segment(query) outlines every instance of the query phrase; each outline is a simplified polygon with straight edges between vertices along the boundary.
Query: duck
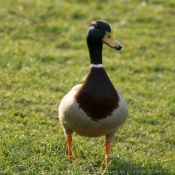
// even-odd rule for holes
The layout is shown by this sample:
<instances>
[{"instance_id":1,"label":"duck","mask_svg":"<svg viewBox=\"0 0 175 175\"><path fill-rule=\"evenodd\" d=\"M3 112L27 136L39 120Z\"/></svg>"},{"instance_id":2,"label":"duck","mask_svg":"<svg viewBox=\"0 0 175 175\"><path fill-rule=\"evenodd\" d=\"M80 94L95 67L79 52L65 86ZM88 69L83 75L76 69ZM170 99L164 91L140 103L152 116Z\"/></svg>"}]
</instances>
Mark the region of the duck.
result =
<instances>
[{"instance_id":1,"label":"duck","mask_svg":"<svg viewBox=\"0 0 175 175\"><path fill-rule=\"evenodd\" d=\"M64 96L59 105L58 112L59 110L59 119L64 131L66 138L67 142L68 154L69 159L74 160L78 159L73 155L72 148L72 143L73 139L72 134L74 132L81 136L90 137L96 137L105 136L106 140L105 147L106 150L105 155L105 160L99 165L107 165L110 161L110 151L113 139L119 128L126 120L128 115L128 111L127 104L124 98L117 88L115 88L106 72L102 62L102 53L103 43L107 45L116 50L120 50L124 47L112 36L111 28L108 22L101 20L95 20L89 25L86 36L86 40L89 53L90 63L90 68L88 73L83 83L76 85Z\"/></svg>"}]
</instances>

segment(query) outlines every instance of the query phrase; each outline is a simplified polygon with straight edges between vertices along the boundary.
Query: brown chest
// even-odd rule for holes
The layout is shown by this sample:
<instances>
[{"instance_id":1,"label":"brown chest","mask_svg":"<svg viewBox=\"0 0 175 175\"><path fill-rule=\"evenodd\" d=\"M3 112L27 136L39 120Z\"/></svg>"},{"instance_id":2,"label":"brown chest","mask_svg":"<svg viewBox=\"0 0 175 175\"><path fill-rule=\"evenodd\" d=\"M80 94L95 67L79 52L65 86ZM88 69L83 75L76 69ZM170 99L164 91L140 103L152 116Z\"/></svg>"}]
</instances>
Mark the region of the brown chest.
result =
<instances>
[{"instance_id":1,"label":"brown chest","mask_svg":"<svg viewBox=\"0 0 175 175\"><path fill-rule=\"evenodd\" d=\"M119 97L115 89L105 71L103 68L91 68L91 69L82 87L77 93L75 96L76 100L79 105L79 108L83 108L82 109L92 120L97 121L100 119L103 119L110 116L112 114L113 110L117 108L118 106L119 101Z\"/></svg>"}]
</instances>

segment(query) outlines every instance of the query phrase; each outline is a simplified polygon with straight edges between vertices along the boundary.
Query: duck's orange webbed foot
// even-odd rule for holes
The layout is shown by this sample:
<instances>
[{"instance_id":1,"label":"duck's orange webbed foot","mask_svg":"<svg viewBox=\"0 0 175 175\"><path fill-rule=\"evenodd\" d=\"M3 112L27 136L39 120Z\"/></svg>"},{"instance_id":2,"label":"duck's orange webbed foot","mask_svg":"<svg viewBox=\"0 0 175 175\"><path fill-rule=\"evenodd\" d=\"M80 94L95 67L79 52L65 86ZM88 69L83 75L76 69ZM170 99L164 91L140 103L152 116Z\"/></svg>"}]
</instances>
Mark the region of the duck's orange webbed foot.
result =
<instances>
[{"instance_id":1,"label":"duck's orange webbed foot","mask_svg":"<svg viewBox=\"0 0 175 175\"><path fill-rule=\"evenodd\" d=\"M70 160L77 160L78 158L73 156L72 151L71 144L72 146L72 136L71 135L67 135L67 137L65 138L67 138L68 152L68 156Z\"/></svg>"},{"instance_id":2,"label":"duck's orange webbed foot","mask_svg":"<svg viewBox=\"0 0 175 175\"><path fill-rule=\"evenodd\" d=\"M75 161L73 160L78 160L78 158L74 156L70 155L72 156L69 155L69 159Z\"/></svg>"}]
</instances>

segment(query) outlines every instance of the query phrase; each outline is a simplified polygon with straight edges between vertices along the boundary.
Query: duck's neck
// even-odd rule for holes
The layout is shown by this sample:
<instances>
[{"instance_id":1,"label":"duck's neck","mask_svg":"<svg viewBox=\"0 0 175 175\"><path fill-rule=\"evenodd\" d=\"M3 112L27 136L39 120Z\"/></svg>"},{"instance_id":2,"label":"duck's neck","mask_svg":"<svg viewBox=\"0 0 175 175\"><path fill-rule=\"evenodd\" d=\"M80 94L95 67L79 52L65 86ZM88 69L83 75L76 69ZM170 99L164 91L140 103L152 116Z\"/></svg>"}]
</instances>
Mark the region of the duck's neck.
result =
<instances>
[{"instance_id":1,"label":"duck's neck","mask_svg":"<svg viewBox=\"0 0 175 175\"><path fill-rule=\"evenodd\" d=\"M87 39L87 43L89 51L90 60L91 66L95 67L99 67L102 66L102 49L103 43L101 42L97 42L95 43L90 40Z\"/></svg>"},{"instance_id":2,"label":"duck's neck","mask_svg":"<svg viewBox=\"0 0 175 175\"><path fill-rule=\"evenodd\" d=\"M103 66L103 64L92 64L91 63L90 68L102 68Z\"/></svg>"}]
</instances>

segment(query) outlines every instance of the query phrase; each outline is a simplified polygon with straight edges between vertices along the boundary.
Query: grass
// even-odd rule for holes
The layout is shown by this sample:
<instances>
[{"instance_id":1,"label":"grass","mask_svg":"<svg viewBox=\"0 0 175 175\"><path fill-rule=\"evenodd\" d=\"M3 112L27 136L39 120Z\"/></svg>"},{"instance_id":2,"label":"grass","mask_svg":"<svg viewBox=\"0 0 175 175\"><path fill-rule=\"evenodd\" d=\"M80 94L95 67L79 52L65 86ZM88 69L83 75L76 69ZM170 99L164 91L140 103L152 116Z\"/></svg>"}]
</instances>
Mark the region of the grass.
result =
<instances>
[{"instance_id":1,"label":"grass","mask_svg":"<svg viewBox=\"0 0 175 175\"><path fill-rule=\"evenodd\" d=\"M115 2L110 0L103 1L99 0L93 2L76 0L58 1L54 0L34 1L9 0L1 2L0 11L0 84L0 174L4 175L41 174L115 174L125 175L148 174L154 175L159 174L171 175L175 174L175 140L174 136L175 130L175 69L174 50L175 46L174 13L175 4L174 0L163 1L159 0L135 1L123 0ZM112 50L108 46L104 46L103 57L104 66L113 83L122 93L125 97L128 105L130 115L118 134L116 134L111 151L111 164L105 168L93 166L104 159L104 138L85 138L74 134L73 148L74 152L81 160L73 162L68 160L66 142L65 137L57 116L57 108L63 96L76 84L82 83L89 69L89 58L85 40L87 27L94 19L102 19L108 21L111 25L113 35L125 48L119 52Z\"/></svg>"}]
</instances>

